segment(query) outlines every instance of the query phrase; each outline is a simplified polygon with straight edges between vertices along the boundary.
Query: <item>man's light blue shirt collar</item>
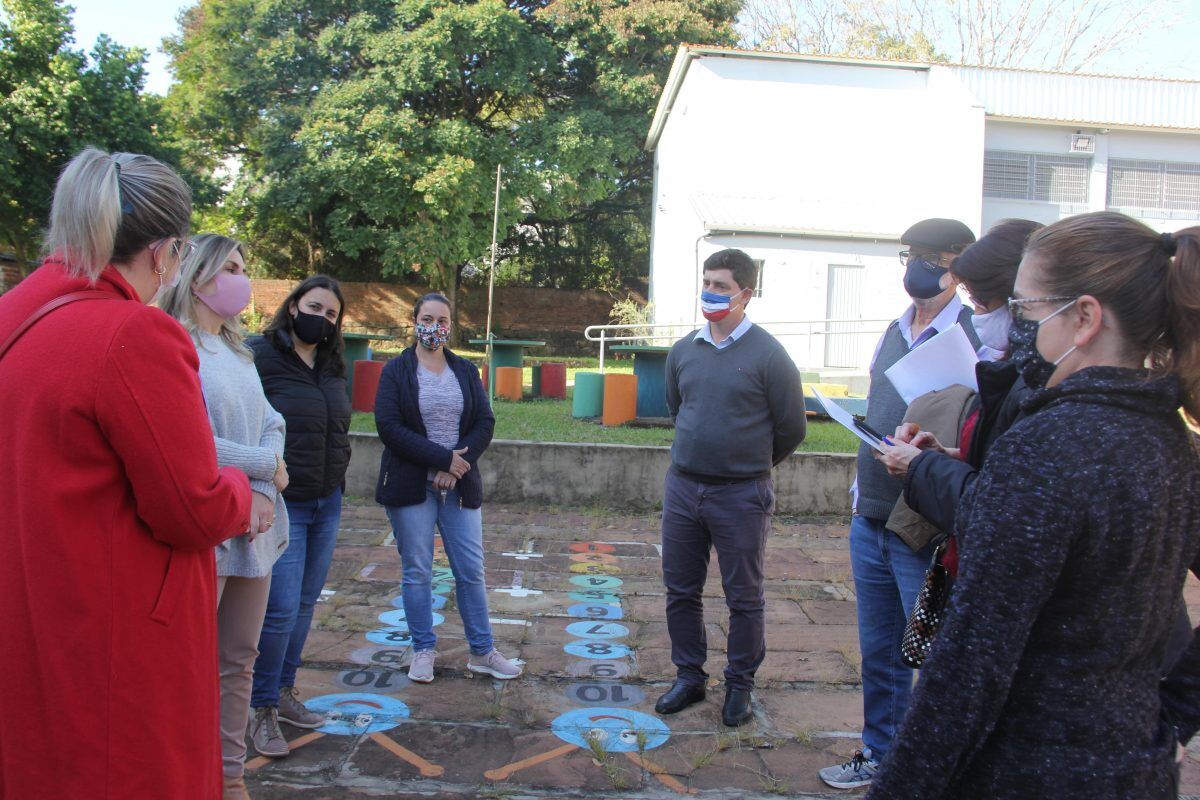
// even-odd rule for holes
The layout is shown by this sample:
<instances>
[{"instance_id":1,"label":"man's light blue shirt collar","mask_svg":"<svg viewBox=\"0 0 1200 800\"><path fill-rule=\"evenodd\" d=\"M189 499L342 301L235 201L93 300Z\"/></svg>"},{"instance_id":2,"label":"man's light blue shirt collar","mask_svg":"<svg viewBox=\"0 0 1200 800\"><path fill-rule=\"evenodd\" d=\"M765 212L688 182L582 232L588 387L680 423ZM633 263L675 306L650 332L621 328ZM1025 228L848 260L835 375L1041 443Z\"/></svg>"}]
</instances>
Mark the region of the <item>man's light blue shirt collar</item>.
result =
<instances>
[{"instance_id":1,"label":"man's light blue shirt collar","mask_svg":"<svg viewBox=\"0 0 1200 800\"><path fill-rule=\"evenodd\" d=\"M704 326L697 331L696 340L704 340L718 349L723 349L733 343L743 335L751 328L753 324L746 315L742 321L725 339L718 343L713 340L711 333L711 322L706 322Z\"/></svg>"}]
</instances>

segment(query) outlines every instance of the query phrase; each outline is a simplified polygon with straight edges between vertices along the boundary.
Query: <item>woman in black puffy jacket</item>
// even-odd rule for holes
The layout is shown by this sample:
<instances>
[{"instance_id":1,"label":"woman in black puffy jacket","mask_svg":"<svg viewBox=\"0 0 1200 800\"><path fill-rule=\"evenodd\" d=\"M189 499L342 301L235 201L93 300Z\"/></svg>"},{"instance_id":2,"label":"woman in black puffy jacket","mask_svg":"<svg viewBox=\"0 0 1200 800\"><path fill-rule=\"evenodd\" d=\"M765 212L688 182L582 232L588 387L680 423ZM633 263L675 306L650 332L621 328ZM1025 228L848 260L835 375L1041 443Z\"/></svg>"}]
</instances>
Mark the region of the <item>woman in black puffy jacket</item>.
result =
<instances>
[{"instance_id":1,"label":"woman in black puffy jacket","mask_svg":"<svg viewBox=\"0 0 1200 800\"><path fill-rule=\"evenodd\" d=\"M279 719L301 728L319 728L325 717L306 708L295 691L295 678L316 603L328 572L339 527L344 479L350 460L349 428L351 407L347 389L341 328L346 306L337 280L319 275L304 280L286 298L261 336L248 340L269 403L286 418L285 461L290 481L283 494L290 518L289 548L274 565L268 604L254 669L251 740L259 754L279 758L290 752L279 726Z\"/></svg>"}]
</instances>

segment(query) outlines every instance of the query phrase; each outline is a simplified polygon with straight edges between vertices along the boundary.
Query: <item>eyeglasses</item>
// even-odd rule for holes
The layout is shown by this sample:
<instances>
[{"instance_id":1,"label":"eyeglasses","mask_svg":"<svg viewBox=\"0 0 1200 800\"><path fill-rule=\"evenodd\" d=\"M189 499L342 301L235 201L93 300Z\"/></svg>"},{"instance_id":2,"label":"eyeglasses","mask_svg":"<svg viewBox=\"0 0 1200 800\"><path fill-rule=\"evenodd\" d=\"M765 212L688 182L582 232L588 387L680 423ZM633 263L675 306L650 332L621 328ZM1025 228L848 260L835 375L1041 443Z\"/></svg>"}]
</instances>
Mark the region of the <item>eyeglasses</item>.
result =
<instances>
[{"instance_id":1,"label":"eyeglasses","mask_svg":"<svg viewBox=\"0 0 1200 800\"><path fill-rule=\"evenodd\" d=\"M1008 298L1007 305L1011 316L1015 319L1024 319L1023 306L1036 303L1063 302L1074 300L1076 298L1072 296L1043 296L1045 297L1021 298Z\"/></svg>"},{"instance_id":2,"label":"eyeglasses","mask_svg":"<svg viewBox=\"0 0 1200 800\"><path fill-rule=\"evenodd\" d=\"M908 250L898 252L901 265L907 266L908 262L911 258L918 258L924 260L926 263L935 267L945 267L949 265L942 264L944 257L941 253L913 253Z\"/></svg>"},{"instance_id":3,"label":"eyeglasses","mask_svg":"<svg viewBox=\"0 0 1200 800\"><path fill-rule=\"evenodd\" d=\"M196 246L194 242L176 237L168 237L148 245L153 254L167 242L171 241L171 247L170 251L171 255L181 262L187 258L195 252Z\"/></svg>"}]
</instances>

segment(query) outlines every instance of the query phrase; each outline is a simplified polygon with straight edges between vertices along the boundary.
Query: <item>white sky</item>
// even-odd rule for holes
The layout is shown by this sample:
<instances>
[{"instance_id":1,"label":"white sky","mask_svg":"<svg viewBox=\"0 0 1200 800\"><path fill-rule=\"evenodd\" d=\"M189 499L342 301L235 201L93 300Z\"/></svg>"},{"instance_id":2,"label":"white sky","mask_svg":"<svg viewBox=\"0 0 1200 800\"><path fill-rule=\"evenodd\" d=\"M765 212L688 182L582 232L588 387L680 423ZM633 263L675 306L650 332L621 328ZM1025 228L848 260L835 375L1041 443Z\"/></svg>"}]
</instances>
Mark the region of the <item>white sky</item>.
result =
<instances>
[{"instance_id":1,"label":"white sky","mask_svg":"<svg viewBox=\"0 0 1200 800\"><path fill-rule=\"evenodd\" d=\"M172 80L167 67L167 59L160 51L161 39L176 32L178 12L194 3L175 0L70 0L76 11L74 16L77 48L90 49L98 34L104 32L120 44L143 47L149 52L147 90L165 95ZM1118 74L1200 79L1200 48L1194 44L1200 40L1200 0L1179 0L1176 13L1162 20L1129 52L1104 58L1089 71Z\"/></svg>"}]
</instances>

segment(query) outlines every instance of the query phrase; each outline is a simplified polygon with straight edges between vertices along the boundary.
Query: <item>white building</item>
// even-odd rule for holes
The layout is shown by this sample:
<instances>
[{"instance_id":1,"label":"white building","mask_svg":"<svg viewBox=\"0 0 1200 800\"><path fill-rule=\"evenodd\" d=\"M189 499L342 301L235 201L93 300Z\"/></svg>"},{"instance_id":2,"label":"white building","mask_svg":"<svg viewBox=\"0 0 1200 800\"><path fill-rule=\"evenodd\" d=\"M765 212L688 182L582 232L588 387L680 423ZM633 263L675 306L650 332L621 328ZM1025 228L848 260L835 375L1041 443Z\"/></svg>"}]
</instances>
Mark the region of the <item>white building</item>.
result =
<instances>
[{"instance_id":1,"label":"white building","mask_svg":"<svg viewBox=\"0 0 1200 800\"><path fill-rule=\"evenodd\" d=\"M1200 82L1060 74L1020 70L873 61L685 46L678 51L645 145L655 156L650 288L657 323L680 323L679 333L697 326L700 265L709 254L727 247L740 247L761 263L760 295L750 304L751 317L779 335L803 370L864 372L880 330L910 302L902 289L899 236L910 224L926 217L956 217L980 234L1003 217L1021 217L1050 222L1084 211L1114 208L1140 218L1158 230L1175 230L1200 222Z\"/></svg>"}]
</instances>

